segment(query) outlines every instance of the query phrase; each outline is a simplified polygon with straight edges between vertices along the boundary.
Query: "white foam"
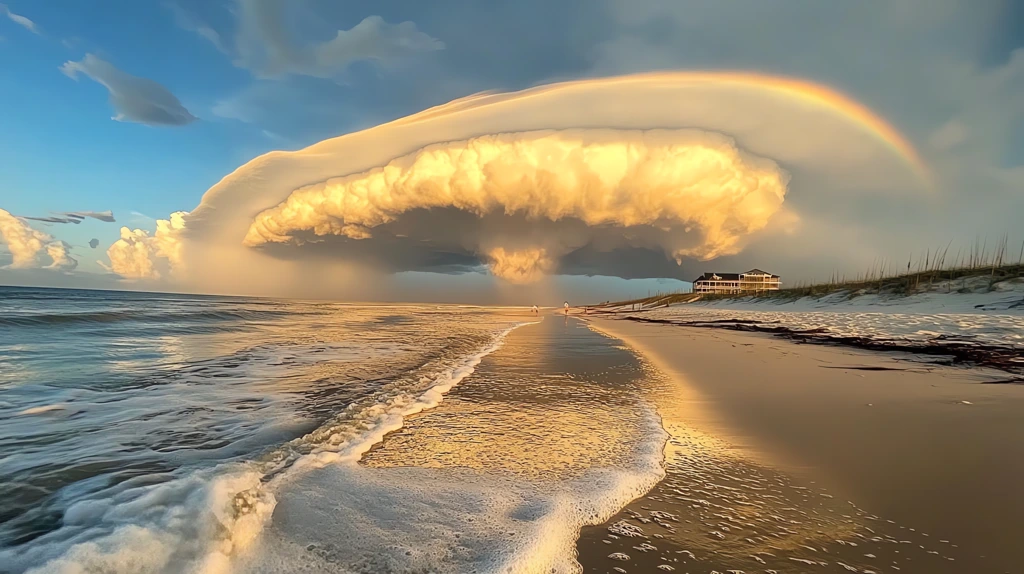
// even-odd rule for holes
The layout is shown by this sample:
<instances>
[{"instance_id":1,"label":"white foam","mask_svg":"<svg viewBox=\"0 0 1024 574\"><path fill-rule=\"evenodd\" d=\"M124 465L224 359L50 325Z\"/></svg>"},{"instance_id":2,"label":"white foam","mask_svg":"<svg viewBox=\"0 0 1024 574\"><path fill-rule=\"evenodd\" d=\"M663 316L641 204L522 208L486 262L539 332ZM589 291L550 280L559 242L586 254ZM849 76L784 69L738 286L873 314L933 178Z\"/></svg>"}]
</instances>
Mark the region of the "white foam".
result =
<instances>
[{"instance_id":1,"label":"white foam","mask_svg":"<svg viewBox=\"0 0 1024 574\"><path fill-rule=\"evenodd\" d=\"M445 394L474 372L482 359L500 348L506 336L515 328L534 323L527 322L517 324L501 332L490 346L471 356L459 365L443 371L435 377L428 389L418 396L398 395L383 403L375 404L357 413L346 413L337 426L328 425L304 438L305 442L313 440L317 446L312 454L302 457L293 464L291 474L308 467L316 467L337 463L357 463L370 448L382 441L387 434L403 427L405 418L436 406L442 402Z\"/></svg>"},{"instance_id":2,"label":"white foam","mask_svg":"<svg viewBox=\"0 0 1024 574\"><path fill-rule=\"evenodd\" d=\"M355 463L388 433L401 427L405 417L438 405L448 391L472 373L483 358L499 348L508 332L527 323L520 323L499 333L491 345L436 376L426 391L417 396L400 395L371 406L315 434L318 442L312 453L300 458L291 468L265 483L267 467L256 463L226 466L197 472L159 484L136 484L130 480L104 493L106 497L79 501L65 511L64 526L21 548L0 550L0 564L31 574L130 573L173 573L218 574L230 570L231 556L250 545L257 538L277 506L273 489L322 467L355 468Z\"/></svg>"},{"instance_id":3,"label":"white foam","mask_svg":"<svg viewBox=\"0 0 1024 574\"><path fill-rule=\"evenodd\" d=\"M27 408L17 413L19 415L32 415L43 414L48 412L65 410L66 406L62 404L51 404L35 407Z\"/></svg>"},{"instance_id":4,"label":"white foam","mask_svg":"<svg viewBox=\"0 0 1024 574\"><path fill-rule=\"evenodd\" d=\"M662 464L666 435L654 410L648 406L638 429L639 443L630 460L619 467L592 468L571 481L530 480L502 473L453 468L396 467L376 468L347 464L311 468L282 482L276 490L279 503L273 523L263 534L260 541L238 559L235 571L273 574L281 572L446 572L559 573L578 572L574 547L582 526L601 523L634 499L650 490L664 475Z\"/></svg>"},{"instance_id":5,"label":"white foam","mask_svg":"<svg viewBox=\"0 0 1024 574\"><path fill-rule=\"evenodd\" d=\"M198 574L218 574L225 571L228 556L251 543L273 510L275 502L272 495L260 486L262 473L242 467L217 469L154 485L134 486L129 482L108 499L80 501L65 512L63 528L43 536L24 550L7 549L0 552L0 562L19 570L28 568L28 574L72 574L85 573L194 572Z\"/></svg>"}]
</instances>

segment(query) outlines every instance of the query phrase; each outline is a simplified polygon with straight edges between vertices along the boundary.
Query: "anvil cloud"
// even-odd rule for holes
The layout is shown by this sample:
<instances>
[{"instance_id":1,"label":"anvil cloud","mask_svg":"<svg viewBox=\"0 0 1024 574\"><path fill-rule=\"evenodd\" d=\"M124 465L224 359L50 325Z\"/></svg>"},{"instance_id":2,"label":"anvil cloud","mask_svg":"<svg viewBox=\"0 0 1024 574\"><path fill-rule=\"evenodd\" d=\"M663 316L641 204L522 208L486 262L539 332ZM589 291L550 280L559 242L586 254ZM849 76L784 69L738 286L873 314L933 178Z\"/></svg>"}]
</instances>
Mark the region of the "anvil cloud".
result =
<instances>
[{"instance_id":1,"label":"anvil cloud","mask_svg":"<svg viewBox=\"0 0 1024 574\"><path fill-rule=\"evenodd\" d=\"M330 180L294 191L286 201L257 215L243 242L250 247L272 242L295 242L294 233L311 230L316 236L335 235L372 242L375 229L416 210L456 209L481 217L497 212L506 215L522 214L529 221L579 220L594 234L619 235L633 227L656 226L664 231L658 245L673 258L696 257L705 260L738 252L746 235L764 228L783 203L787 176L771 161L743 156L728 138L699 132L672 131L570 130L491 135L464 141L432 145L373 170ZM585 235L573 244L562 241L556 228L539 237L499 237L490 229L477 227L458 238L458 245L437 245L450 252L461 247L490 264L494 275L516 282L528 282L558 268L558 259L593 239ZM679 228L693 233L672 235L669 231Z\"/></svg>"},{"instance_id":2,"label":"anvil cloud","mask_svg":"<svg viewBox=\"0 0 1024 574\"><path fill-rule=\"evenodd\" d=\"M927 187L925 168L911 146L884 120L842 94L808 82L748 74L691 72L648 74L554 84L508 94L479 94L376 127L324 141L297 152L272 152L250 161L210 189L196 208L164 227L173 248L157 246L155 237L128 230L110 250L111 269L126 277L153 279L173 268L176 280L195 289L280 293L331 270L331 295L366 273L412 271L455 273L483 270L512 283L534 282L549 274L595 274L628 277L684 277L695 270L689 263L740 253L751 242L797 228L803 216L790 202L793 172L816 185L802 188L803 198L884 193L914 196Z\"/></svg>"}]
</instances>

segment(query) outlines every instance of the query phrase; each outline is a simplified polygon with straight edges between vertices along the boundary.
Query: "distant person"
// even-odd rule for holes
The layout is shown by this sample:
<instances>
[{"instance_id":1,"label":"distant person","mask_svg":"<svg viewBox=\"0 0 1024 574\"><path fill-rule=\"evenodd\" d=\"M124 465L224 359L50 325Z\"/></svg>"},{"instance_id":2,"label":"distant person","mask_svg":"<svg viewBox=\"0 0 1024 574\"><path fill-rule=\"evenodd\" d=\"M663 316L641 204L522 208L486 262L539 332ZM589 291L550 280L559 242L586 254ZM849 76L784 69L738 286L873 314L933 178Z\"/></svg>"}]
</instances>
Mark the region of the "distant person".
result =
<instances>
[{"instance_id":1,"label":"distant person","mask_svg":"<svg viewBox=\"0 0 1024 574\"><path fill-rule=\"evenodd\" d=\"M568 315L569 311L569 304L566 300L566 302L564 302L564 311L565 315Z\"/></svg>"}]
</instances>

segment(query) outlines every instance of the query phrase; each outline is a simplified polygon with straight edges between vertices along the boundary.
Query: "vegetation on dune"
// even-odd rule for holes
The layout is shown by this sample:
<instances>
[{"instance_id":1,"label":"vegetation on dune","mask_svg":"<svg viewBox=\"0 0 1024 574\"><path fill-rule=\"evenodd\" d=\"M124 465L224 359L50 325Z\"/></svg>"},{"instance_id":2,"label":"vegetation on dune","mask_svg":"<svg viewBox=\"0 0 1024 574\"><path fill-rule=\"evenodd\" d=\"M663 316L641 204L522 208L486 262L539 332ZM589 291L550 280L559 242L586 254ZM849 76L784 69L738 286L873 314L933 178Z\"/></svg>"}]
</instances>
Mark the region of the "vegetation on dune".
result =
<instances>
[{"instance_id":1,"label":"vegetation on dune","mask_svg":"<svg viewBox=\"0 0 1024 574\"><path fill-rule=\"evenodd\" d=\"M652 296L625 301L606 303L589 307L596 312L617 312L649 309L699 300L722 300L744 298L790 300L805 297L820 297L843 294L850 298L867 294L902 296L929 292L952 293L971 293L997 291L1008 285L1024 282L1024 242L1015 263L1008 249L1008 238L1004 236L992 249L986 242L975 242L969 250L960 250L952 257L948 247L928 251L909 259L905 268L894 270L893 261L885 259L879 260L863 273L851 278L834 272L826 282L797 283L779 290L739 294L696 294L689 292L658 293Z\"/></svg>"}]
</instances>

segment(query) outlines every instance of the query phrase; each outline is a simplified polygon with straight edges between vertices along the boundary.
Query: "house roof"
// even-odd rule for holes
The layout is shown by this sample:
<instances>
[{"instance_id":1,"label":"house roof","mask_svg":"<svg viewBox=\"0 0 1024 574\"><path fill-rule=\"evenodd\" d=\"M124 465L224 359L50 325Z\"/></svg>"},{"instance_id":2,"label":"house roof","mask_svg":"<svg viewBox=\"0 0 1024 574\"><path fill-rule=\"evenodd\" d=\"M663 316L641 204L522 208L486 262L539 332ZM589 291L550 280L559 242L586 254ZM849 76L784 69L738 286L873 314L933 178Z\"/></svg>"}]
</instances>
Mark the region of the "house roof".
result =
<instances>
[{"instance_id":1,"label":"house roof","mask_svg":"<svg viewBox=\"0 0 1024 574\"><path fill-rule=\"evenodd\" d=\"M697 278L694 282L702 280L712 280L713 276L717 276L719 280L732 281L739 281L739 273L723 273L705 272L704 274Z\"/></svg>"},{"instance_id":2,"label":"house roof","mask_svg":"<svg viewBox=\"0 0 1024 574\"><path fill-rule=\"evenodd\" d=\"M742 274L738 273L722 273L706 272L694 280L694 283L704 280L712 280L712 277L717 276L718 280L729 281L739 281L741 275L764 274L776 279L780 277L777 275L771 275L764 271L757 269L753 269Z\"/></svg>"}]
</instances>

